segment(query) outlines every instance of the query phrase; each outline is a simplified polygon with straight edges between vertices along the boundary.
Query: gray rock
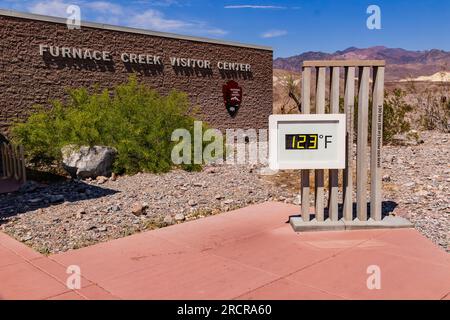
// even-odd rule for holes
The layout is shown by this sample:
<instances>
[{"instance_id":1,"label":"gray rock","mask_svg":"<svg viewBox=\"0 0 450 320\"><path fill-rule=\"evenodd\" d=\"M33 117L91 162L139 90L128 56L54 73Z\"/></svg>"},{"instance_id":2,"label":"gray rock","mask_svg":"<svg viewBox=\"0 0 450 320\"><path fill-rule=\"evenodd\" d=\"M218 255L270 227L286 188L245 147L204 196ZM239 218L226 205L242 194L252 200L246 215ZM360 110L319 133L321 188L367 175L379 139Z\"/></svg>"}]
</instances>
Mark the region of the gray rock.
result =
<instances>
[{"instance_id":1,"label":"gray rock","mask_svg":"<svg viewBox=\"0 0 450 320\"><path fill-rule=\"evenodd\" d=\"M103 146L96 146L92 147L84 146L78 147L71 145L62 148L63 162L63 167L71 176L84 179L89 178L95 178L99 176L110 176L113 163L118 152L114 148Z\"/></svg>"},{"instance_id":2,"label":"gray rock","mask_svg":"<svg viewBox=\"0 0 450 320\"><path fill-rule=\"evenodd\" d=\"M50 203L57 203L64 202L65 200L64 195L51 195L49 198Z\"/></svg>"},{"instance_id":3,"label":"gray rock","mask_svg":"<svg viewBox=\"0 0 450 320\"><path fill-rule=\"evenodd\" d=\"M172 225L174 222L174 218L173 220L172 216L168 215L166 216L165 216L163 221L165 221L163 222L169 225Z\"/></svg>"},{"instance_id":4,"label":"gray rock","mask_svg":"<svg viewBox=\"0 0 450 320\"><path fill-rule=\"evenodd\" d=\"M31 198L33 199L29 199L28 202L31 204L38 204L43 202L43 199L41 198Z\"/></svg>"},{"instance_id":5,"label":"gray rock","mask_svg":"<svg viewBox=\"0 0 450 320\"><path fill-rule=\"evenodd\" d=\"M29 235L27 235L23 237L22 236L21 241L25 242L33 239L33 236Z\"/></svg>"},{"instance_id":6,"label":"gray rock","mask_svg":"<svg viewBox=\"0 0 450 320\"><path fill-rule=\"evenodd\" d=\"M176 221L181 222L179 221L184 221L185 219L185 218L184 214L178 213L180 214L176 214L174 218Z\"/></svg>"},{"instance_id":7,"label":"gray rock","mask_svg":"<svg viewBox=\"0 0 450 320\"><path fill-rule=\"evenodd\" d=\"M115 204L115 205L110 206L108 209L109 212L117 212L121 211L121 207L120 206Z\"/></svg>"}]
</instances>

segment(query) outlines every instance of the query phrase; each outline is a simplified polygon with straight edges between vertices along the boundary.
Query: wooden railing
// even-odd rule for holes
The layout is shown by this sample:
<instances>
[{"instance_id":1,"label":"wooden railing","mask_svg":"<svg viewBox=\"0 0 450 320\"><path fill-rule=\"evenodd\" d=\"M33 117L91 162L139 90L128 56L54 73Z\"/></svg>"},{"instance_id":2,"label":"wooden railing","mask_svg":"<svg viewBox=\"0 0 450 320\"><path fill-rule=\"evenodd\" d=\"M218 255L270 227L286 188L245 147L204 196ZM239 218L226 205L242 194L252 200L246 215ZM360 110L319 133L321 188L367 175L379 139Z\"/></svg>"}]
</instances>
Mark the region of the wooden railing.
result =
<instances>
[{"instance_id":1,"label":"wooden railing","mask_svg":"<svg viewBox=\"0 0 450 320\"><path fill-rule=\"evenodd\" d=\"M339 107L341 67L344 71L344 110L347 121L347 144L346 167L343 171L343 219L348 222L353 221L353 191L354 185L352 173L354 168L353 157L353 148L355 100L355 74L358 70L358 104L356 166L356 213L359 221L368 221L367 204L368 168L370 164L370 218L376 221L382 221L381 170L381 159L383 112L385 62L377 60L367 61L307 61L303 62L302 83L302 111L306 114L311 113L311 73L314 68L316 73L315 96L315 113L325 113L326 99L326 85L327 69L329 69L330 81L329 93L330 113L340 113ZM329 170L329 199L328 204L329 220L338 221L338 212L339 170ZM324 170L315 170L315 215L318 222L324 221ZM310 170L302 170L301 179L302 219L306 222L310 221ZM370 154L370 161L367 159L369 102L370 93L372 96L372 120ZM372 91L370 87L370 77L372 73Z\"/></svg>"},{"instance_id":2,"label":"wooden railing","mask_svg":"<svg viewBox=\"0 0 450 320\"><path fill-rule=\"evenodd\" d=\"M20 183L26 183L26 178L25 161L23 147L21 146L15 146L11 144L3 143L0 146L0 154L1 166L0 164L1 173L0 178L5 179L14 180Z\"/></svg>"}]
</instances>

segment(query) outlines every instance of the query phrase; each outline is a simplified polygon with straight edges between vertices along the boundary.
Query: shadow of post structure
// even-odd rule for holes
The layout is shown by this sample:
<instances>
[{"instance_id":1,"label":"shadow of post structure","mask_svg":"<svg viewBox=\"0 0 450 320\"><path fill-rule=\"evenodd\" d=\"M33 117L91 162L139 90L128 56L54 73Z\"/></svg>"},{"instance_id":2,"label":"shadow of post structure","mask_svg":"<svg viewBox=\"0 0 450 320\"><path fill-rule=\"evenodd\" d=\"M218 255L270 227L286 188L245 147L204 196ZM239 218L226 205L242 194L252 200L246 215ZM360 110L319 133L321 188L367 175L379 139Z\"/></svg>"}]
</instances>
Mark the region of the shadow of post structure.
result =
<instances>
[{"instance_id":1,"label":"shadow of post structure","mask_svg":"<svg viewBox=\"0 0 450 320\"><path fill-rule=\"evenodd\" d=\"M26 175L25 162L24 151L22 146L16 146L6 142L0 143L0 193L7 193L17 191L26 181Z\"/></svg>"},{"instance_id":2,"label":"shadow of post structure","mask_svg":"<svg viewBox=\"0 0 450 320\"><path fill-rule=\"evenodd\" d=\"M385 60L331 60L329 61L304 61L302 69L302 103L304 113L310 113L311 72L316 70L315 93L315 113L325 113L326 100L325 93L326 78L328 74L330 84L329 97L331 113L339 113L340 77L340 68L344 70L344 102L343 111L346 115L346 166L344 170L330 170L329 178L328 207L324 209L324 198L325 194L323 170L315 170L314 192L315 206L314 211L315 219L310 219L310 199L311 187L309 170L302 170L301 179L301 193L302 201L301 217L291 217L290 222L295 231L309 231L376 228L405 228L412 227L411 223L405 219L389 216L383 217L381 161L382 151L384 83ZM354 129L355 125L357 134L356 159L356 182L352 177L354 165L353 160ZM342 181L343 204L338 203L339 179L340 172L342 172ZM356 89L358 94L358 119L354 122L354 103ZM370 158L367 157L369 130L369 117L370 113L372 123L371 127ZM356 209L353 200L354 188L356 191ZM370 171L370 191L368 191L368 175ZM359 75L356 88L355 73ZM369 192L370 196L369 206L367 196ZM370 96L372 102L370 106Z\"/></svg>"}]
</instances>

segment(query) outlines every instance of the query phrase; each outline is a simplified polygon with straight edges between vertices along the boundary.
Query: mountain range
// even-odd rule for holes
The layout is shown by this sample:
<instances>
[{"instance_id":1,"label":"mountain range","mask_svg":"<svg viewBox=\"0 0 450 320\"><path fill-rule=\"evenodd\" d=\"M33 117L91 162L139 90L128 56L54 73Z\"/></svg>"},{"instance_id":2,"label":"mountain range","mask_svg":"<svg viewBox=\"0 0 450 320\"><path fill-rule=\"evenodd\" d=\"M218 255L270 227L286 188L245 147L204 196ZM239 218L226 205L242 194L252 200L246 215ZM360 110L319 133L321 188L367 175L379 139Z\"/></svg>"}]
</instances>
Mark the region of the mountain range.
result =
<instances>
[{"instance_id":1,"label":"mountain range","mask_svg":"<svg viewBox=\"0 0 450 320\"><path fill-rule=\"evenodd\" d=\"M346 60L355 59L386 60L386 81L397 81L402 79L415 78L422 76L429 76L442 71L450 71L450 52L436 49L421 51L411 51L399 48L389 48L382 46L374 46L376 47L362 48L351 47L341 51L337 51L333 53L315 52L311 51L290 57L284 58L276 58L273 63L274 69L278 69L300 72L303 61L308 60Z\"/></svg>"}]
</instances>

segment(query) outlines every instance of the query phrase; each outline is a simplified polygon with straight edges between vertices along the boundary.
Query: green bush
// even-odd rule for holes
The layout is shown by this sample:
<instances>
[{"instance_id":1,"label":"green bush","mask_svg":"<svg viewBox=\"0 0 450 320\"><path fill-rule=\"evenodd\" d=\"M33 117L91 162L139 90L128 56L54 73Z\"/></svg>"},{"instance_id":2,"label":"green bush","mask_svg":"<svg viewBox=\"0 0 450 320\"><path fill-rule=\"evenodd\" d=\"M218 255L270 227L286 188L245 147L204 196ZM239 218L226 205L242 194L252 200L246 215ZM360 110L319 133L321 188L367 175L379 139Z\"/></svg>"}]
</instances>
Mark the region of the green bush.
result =
<instances>
[{"instance_id":1,"label":"green bush","mask_svg":"<svg viewBox=\"0 0 450 320\"><path fill-rule=\"evenodd\" d=\"M449 132L450 130L449 126L450 116L450 102L445 95L434 94L428 93L426 97L425 101L422 106L424 114L420 118L420 123L423 129L428 130L438 130L442 132Z\"/></svg>"},{"instance_id":2,"label":"green bush","mask_svg":"<svg viewBox=\"0 0 450 320\"><path fill-rule=\"evenodd\" d=\"M114 169L115 173L135 173L140 171L155 172L167 172L172 168L171 151L175 143L171 141L172 132L178 128L184 128L192 132L195 119L193 113L190 113L188 99L185 93L173 91L166 96L161 96L157 92L142 85L133 77L125 84L115 87L112 91L108 90L98 91L92 94L85 88L71 90L68 102L54 101L51 109L38 108L37 112L31 115L26 123L16 123L12 129L12 135L15 142L23 145L31 162L42 164L47 164L57 160L61 160L61 148L66 145L71 144L79 146L84 145L103 145L115 147L118 151ZM200 169L200 165L183 165L185 170L195 170Z\"/></svg>"},{"instance_id":3,"label":"green bush","mask_svg":"<svg viewBox=\"0 0 450 320\"><path fill-rule=\"evenodd\" d=\"M405 92L399 89L396 89L392 92L385 92L385 96L383 106L383 144L393 143L393 137L397 134L407 133L411 128L410 122L407 118L407 114L413 110L412 106L405 101ZM355 142L357 137L358 109L358 97L355 97L354 104L354 136ZM369 102L368 127L368 136L370 141L372 122L372 98ZM344 99L340 98L340 112L344 114Z\"/></svg>"},{"instance_id":4,"label":"green bush","mask_svg":"<svg viewBox=\"0 0 450 320\"><path fill-rule=\"evenodd\" d=\"M384 107L383 114L384 118L383 125L383 140L388 143L393 141L391 140L395 135L400 134L407 132L411 129L411 125L409 120L407 119L406 115L413 110L411 105L408 104L405 100L405 92L399 89L395 89L392 94L387 94L387 95L384 101Z\"/></svg>"}]
</instances>

